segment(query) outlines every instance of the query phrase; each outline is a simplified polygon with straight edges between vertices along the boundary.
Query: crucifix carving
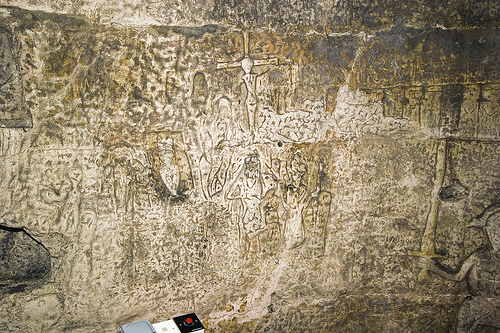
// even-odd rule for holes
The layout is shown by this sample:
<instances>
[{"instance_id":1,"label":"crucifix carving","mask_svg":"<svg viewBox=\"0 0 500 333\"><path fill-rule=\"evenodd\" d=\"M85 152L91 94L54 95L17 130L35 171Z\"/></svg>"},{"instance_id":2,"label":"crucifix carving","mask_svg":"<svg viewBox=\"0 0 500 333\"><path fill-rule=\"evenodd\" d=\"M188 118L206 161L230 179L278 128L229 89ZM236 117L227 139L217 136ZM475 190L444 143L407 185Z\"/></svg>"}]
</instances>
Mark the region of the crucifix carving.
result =
<instances>
[{"instance_id":1,"label":"crucifix carving","mask_svg":"<svg viewBox=\"0 0 500 333\"><path fill-rule=\"evenodd\" d=\"M217 63L217 69L237 68L241 67L244 73L242 77L246 87L247 93L245 102L247 109L248 128L254 135L256 127L256 114L257 110L256 86L257 74L252 72L253 68L257 66L270 65L278 65L279 63L278 58L256 59L251 58L249 54L250 48L249 35L247 31L243 31L244 56L241 60L233 62L225 62Z\"/></svg>"}]
</instances>

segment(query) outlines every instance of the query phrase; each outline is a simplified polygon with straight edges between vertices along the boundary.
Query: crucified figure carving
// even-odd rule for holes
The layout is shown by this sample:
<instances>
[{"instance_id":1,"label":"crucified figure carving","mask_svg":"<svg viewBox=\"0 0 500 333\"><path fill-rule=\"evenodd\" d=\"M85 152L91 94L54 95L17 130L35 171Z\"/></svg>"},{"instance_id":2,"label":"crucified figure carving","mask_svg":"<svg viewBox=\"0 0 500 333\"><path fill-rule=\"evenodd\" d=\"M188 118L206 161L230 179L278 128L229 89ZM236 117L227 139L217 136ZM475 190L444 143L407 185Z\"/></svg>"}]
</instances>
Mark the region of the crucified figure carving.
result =
<instances>
[{"instance_id":1,"label":"crucified figure carving","mask_svg":"<svg viewBox=\"0 0 500 333\"><path fill-rule=\"evenodd\" d=\"M217 69L224 69L241 67L244 73L242 77L246 87L247 93L245 101L247 112L248 130L255 135L256 127L257 100L256 93L256 88L257 74L253 72L253 68L257 66L270 65L278 65L279 63L278 58L260 59L253 59L249 53L250 49L249 34L246 30L243 34L244 54L241 60L233 62L225 62L217 63Z\"/></svg>"}]
</instances>

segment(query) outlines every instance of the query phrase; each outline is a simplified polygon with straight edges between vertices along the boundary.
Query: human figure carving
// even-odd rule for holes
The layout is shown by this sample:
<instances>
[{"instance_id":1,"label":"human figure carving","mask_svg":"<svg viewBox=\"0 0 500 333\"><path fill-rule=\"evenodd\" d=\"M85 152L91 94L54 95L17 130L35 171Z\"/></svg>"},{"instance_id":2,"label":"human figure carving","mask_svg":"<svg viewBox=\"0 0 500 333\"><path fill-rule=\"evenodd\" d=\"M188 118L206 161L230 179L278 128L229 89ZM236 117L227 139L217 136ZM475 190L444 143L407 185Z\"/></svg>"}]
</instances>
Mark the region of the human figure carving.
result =
<instances>
[{"instance_id":1,"label":"human figure carving","mask_svg":"<svg viewBox=\"0 0 500 333\"><path fill-rule=\"evenodd\" d=\"M317 182L317 186L311 195L311 199L308 206L311 210L312 216L304 221L307 244L304 252L307 257L319 257L324 255L327 235L327 227L329 219L332 196L331 192L327 191L327 176L325 170L325 165L324 161L318 161Z\"/></svg>"},{"instance_id":2,"label":"human figure carving","mask_svg":"<svg viewBox=\"0 0 500 333\"><path fill-rule=\"evenodd\" d=\"M263 255L271 256L277 253L281 245L282 231L282 224L286 217L286 212L284 208L283 199L278 190L278 179L273 173L264 173L263 178L265 186L265 193L260 205L261 211L261 215L264 221L265 229L259 234L261 250Z\"/></svg>"},{"instance_id":3,"label":"human figure carving","mask_svg":"<svg viewBox=\"0 0 500 333\"><path fill-rule=\"evenodd\" d=\"M262 178L260 168L260 162L257 154L249 154L245 159L241 171L230 186L227 196L227 199L232 200L238 199L242 201L244 211L242 215L242 226L245 233L250 234L254 233L262 228L260 205L262 197Z\"/></svg>"},{"instance_id":4,"label":"human figure carving","mask_svg":"<svg viewBox=\"0 0 500 333\"><path fill-rule=\"evenodd\" d=\"M472 227L480 227L484 230L487 242L486 246L475 251L465 259L459 270L455 272L451 272L442 266L433 259L424 259L428 270L438 274L447 279L455 281L462 281L467 280L470 290L470 294L461 305L457 318L457 333L474 332L478 326L485 326L500 329L500 205L489 206L479 217L472 220Z\"/></svg>"},{"instance_id":5,"label":"human figure carving","mask_svg":"<svg viewBox=\"0 0 500 333\"><path fill-rule=\"evenodd\" d=\"M287 249L292 249L303 244L305 238L304 234L303 217L303 211L307 203L308 188L306 184L307 163L300 151L296 151L288 165L290 180L289 184L286 184L284 190L284 201L288 214L284 229L284 244Z\"/></svg>"},{"instance_id":6,"label":"human figure carving","mask_svg":"<svg viewBox=\"0 0 500 333\"><path fill-rule=\"evenodd\" d=\"M244 71L242 78L246 88L246 97L245 102L247 109L248 130L254 135L256 130L257 108L256 83L258 75L252 71L255 66L256 67L266 65L278 65L279 63L278 58L260 59L253 59L250 55L250 45L248 32L246 30L243 34L244 56L240 61L225 63L217 63L217 69L240 68Z\"/></svg>"}]
</instances>

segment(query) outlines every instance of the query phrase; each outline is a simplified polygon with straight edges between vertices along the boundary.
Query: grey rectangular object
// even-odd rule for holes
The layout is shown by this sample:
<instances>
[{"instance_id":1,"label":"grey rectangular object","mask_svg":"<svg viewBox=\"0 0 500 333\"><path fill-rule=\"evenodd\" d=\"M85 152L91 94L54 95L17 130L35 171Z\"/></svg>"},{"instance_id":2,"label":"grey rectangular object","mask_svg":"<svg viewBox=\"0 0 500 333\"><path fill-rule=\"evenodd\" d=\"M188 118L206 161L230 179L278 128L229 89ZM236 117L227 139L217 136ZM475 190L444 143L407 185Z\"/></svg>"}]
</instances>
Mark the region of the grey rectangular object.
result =
<instances>
[{"instance_id":1,"label":"grey rectangular object","mask_svg":"<svg viewBox=\"0 0 500 333\"><path fill-rule=\"evenodd\" d=\"M139 321L123 325L121 329L121 333L156 333L156 332L153 327L149 320L142 320L140 321Z\"/></svg>"}]
</instances>

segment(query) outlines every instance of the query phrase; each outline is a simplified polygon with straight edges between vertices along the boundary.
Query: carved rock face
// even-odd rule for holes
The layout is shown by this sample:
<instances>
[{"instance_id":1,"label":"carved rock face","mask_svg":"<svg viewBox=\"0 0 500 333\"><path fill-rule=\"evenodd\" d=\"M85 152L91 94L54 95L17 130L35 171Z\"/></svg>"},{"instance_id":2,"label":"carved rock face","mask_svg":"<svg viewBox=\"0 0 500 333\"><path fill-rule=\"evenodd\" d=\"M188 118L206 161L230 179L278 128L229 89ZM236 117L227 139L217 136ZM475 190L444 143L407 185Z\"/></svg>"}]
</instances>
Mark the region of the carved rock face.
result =
<instances>
[{"instance_id":1,"label":"carved rock face","mask_svg":"<svg viewBox=\"0 0 500 333\"><path fill-rule=\"evenodd\" d=\"M500 244L499 230L466 228L466 221L499 198L500 142L500 68L498 64L500 32L496 25L449 25L434 18L456 12L457 0L439 10L431 0L412 0L400 7L396 1L304 0L115 0L70 1L10 0L16 7L0 6L0 127L15 127L4 121L20 109L32 113L34 129L0 128L0 226L0 280L0 332L116 333L124 323L147 318L155 323L194 310L211 332L451 332L463 299L465 286L431 276L431 284L419 281L419 257L410 254L423 247L448 254L439 260L450 269L459 268L463 256L488 242ZM56 3L77 15L93 15L85 17L45 12ZM400 9L407 13L396 26L393 21ZM496 284L499 270L488 270ZM138 20L128 27L124 16ZM20 9L27 4L40 11ZM467 10L476 11L471 0Z\"/></svg>"}]
</instances>

